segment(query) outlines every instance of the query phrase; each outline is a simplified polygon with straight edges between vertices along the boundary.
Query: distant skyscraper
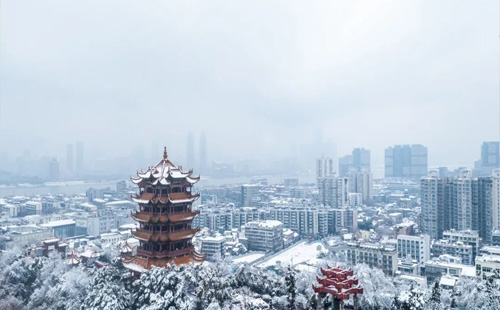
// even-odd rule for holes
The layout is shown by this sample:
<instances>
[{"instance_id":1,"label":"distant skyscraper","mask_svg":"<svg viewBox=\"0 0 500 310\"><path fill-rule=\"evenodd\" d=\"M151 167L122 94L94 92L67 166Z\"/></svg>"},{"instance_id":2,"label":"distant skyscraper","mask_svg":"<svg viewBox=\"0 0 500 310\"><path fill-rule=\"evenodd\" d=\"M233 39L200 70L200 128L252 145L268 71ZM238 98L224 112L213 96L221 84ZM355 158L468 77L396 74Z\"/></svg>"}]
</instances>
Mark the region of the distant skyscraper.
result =
<instances>
[{"instance_id":1,"label":"distant skyscraper","mask_svg":"<svg viewBox=\"0 0 500 310\"><path fill-rule=\"evenodd\" d=\"M194 168L196 167L195 162L194 140L193 133L191 132L189 132L187 136L186 147L186 164L188 167L192 167Z\"/></svg>"},{"instance_id":2,"label":"distant skyscraper","mask_svg":"<svg viewBox=\"0 0 500 310\"><path fill-rule=\"evenodd\" d=\"M206 173L208 169L207 158L207 139L205 133L202 133L200 136L199 147L200 173Z\"/></svg>"},{"instance_id":3,"label":"distant skyscraper","mask_svg":"<svg viewBox=\"0 0 500 310\"><path fill-rule=\"evenodd\" d=\"M428 165L428 157L427 148L422 145L396 145L396 146L387 148L385 151L385 177L404 178L419 178L427 175Z\"/></svg>"},{"instance_id":4,"label":"distant skyscraper","mask_svg":"<svg viewBox=\"0 0 500 310\"><path fill-rule=\"evenodd\" d=\"M481 149L481 158L479 163L481 168L480 175L483 176L491 176L492 171L495 169L500 168L500 142L483 142Z\"/></svg>"},{"instance_id":5,"label":"distant skyscraper","mask_svg":"<svg viewBox=\"0 0 500 310\"><path fill-rule=\"evenodd\" d=\"M76 171L81 174L82 172L83 174L84 166L84 146L83 142L80 141L76 143Z\"/></svg>"},{"instance_id":6,"label":"distant skyscraper","mask_svg":"<svg viewBox=\"0 0 500 310\"><path fill-rule=\"evenodd\" d=\"M353 156L351 155L347 155L340 158L339 159L339 176L346 176L352 168L353 166Z\"/></svg>"},{"instance_id":7,"label":"distant skyscraper","mask_svg":"<svg viewBox=\"0 0 500 310\"><path fill-rule=\"evenodd\" d=\"M366 149L362 148L355 148L352 153L353 161L353 168L357 171L370 171L370 151Z\"/></svg>"},{"instance_id":8,"label":"distant skyscraper","mask_svg":"<svg viewBox=\"0 0 500 310\"><path fill-rule=\"evenodd\" d=\"M339 159L339 176L347 176L349 172L353 172L370 171L370 164L371 160L370 151L366 149L362 148L354 148L351 155L347 155Z\"/></svg>"},{"instance_id":9,"label":"distant skyscraper","mask_svg":"<svg viewBox=\"0 0 500 310\"><path fill-rule=\"evenodd\" d=\"M66 167L67 171L72 172L74 171L74 149L73 144L67 144L66 151Z\"/></svg>"},{"instance_id":10,"label":"distant skyscraper","mask_svg":"<svg viewBox=\"0 0 500 310\"><path fill-rule=\"evenodd\" d=\"M60 176L59 162L58 162L56 158L52 158L49 162L49 179L52 180L58 180Z\"/></svg>"}]
</instances>

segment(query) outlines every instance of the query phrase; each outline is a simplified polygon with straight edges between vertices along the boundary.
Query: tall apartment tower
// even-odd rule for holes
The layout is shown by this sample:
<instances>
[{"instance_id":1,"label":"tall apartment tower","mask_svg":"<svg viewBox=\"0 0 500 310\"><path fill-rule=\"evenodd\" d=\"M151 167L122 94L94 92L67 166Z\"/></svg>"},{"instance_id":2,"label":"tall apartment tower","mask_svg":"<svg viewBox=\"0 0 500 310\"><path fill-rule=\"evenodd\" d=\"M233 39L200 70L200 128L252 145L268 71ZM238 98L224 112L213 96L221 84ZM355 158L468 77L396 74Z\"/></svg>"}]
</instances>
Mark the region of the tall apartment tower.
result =
<instances>
[{"instance_id":1,"label":"tall apartment tower","mask_svg":"<svg viewBox=\"0 0 500 310\"><path fill-rule=\"evenodd\" d=\"M427 147L418 144L416 145L396 145L393 147L386 148L385 153L385 177L403 178L412 179L423 177L427 175L428 163L428 156Z\"/></svg>"},{"instance_id":2,"label":"tall apartment tower","mask_svg":"<svg viewBox=\"0 0 500 310\"><path fill-rule=\"evenodd\" d=\"M199 161L200 173L207 173L208 168L207 159L207 140L206 135L207 134L203 133L200 135L199 148Z\"/></svg>"},{"instance_id":3,"label":"tall apartment tower","mask_svg":"<svg viewBox=\"0 0 500 310\"><path fill-rule=\"evenodd\" d=\"M83 142L79 141L76 144L76 172L80 174L83 173L84 167L84 146Z\"/></svg>"},{"instance_id":4,"label":"tall apartment tower","mask_svg":"<svg viewBox=\"0 0 500 310\"><path fill-rule=\"evenodd\" d=\"M462 170L459 177L449 178L440 178L437 171L431 171L429 176L421 179L421 225L422 231L428 234L434 239L441 239L443 231L452 229L459 230L476 230L485 243L489 243L491 239L491 232L495 225L495 221L498 220L498 207L495 208L495 203L500 199L495 200L495 182L500 188L500 171L498 177L473 178L471 170Z\"/></svg>"},{"instance_id":5,"label":"tall apartment tower","mask_svg":"<svg viewBox=\"0 0 500 310\"><path fill-rule=\"evenodd\" d=\"M442 228L443 224L438 222L443 219L443 209L439 207L442 205L442 201L438 201L438 191L439 175L438 171L434 170L429 173L429 176L422 178L420 182L421 188L421 228L422 232L427 233L432 239L438 239L443 230Z\"/></svg>"},{"instance_id":6,"label":"tall apartment tower","mask_svg":"<svg viewBox=\"0 0 500 310\"><path fill-rule=\"evenodd\" d=\"M371 172L364 170L357 172L353 171L348 174L349 182L348 181L349 189L349 193L360 193L362 196L362 204L370 204L373 200L373 176Z\"/></svg>"},{"instance_id":7,"label":"tall apartment tower","mask_svg":"<svg viewBox=\"0 0 500 310\"><path fill-rule=\"evenodd\" d=\"M195 167L195 160L194 141L194 137L192 132L189 132L187 136L186 145L186 162L187 166L191 167Z\"/></svg>"},{"instance_id":8,"label":"tall apartment tower","mask_svg":"<svg viewBox=\"0 0 500 310\"><path fill-rule=\"evenodd\" d=\"M491 209L492 221L492 229L496 230L500 229L500 169L497 169L493 171L492 176L492 205Z\"/></svg>"},{"instance_id":9,"label":"tall apartment tower","mask_svg":"<svg viewBox=\"0 0 500 310\"><path fill-rule=\"evenodd\" d=\"M73 144L67 144L66 149L66 168L68 172L73 172L74 170L74 149Z\"/></svg>"},{"instance_id":10,"label":"tall apartment tower","mask_svg":"<svg viewBox=\"0 0 500 310\"><path fill-rule=\"evenodd\" d=\"M348 205L348 179L344 177L337 177L333 175L329 177L323 177L318 179L319 199L322 204L338 208Z\"/></svg>"},{"instance_id":11,"label":"tall apartment tower","mask_svg":"<svg viewBox=\"0 0 500 310\"><path fill-rule=\"evenodd\" d=\"M316 177L318 178L329 177L333 175L334 174L333 163L333 159L325 157L322 157L317 159L316 164Z\"/></svg>"}]
</instances>

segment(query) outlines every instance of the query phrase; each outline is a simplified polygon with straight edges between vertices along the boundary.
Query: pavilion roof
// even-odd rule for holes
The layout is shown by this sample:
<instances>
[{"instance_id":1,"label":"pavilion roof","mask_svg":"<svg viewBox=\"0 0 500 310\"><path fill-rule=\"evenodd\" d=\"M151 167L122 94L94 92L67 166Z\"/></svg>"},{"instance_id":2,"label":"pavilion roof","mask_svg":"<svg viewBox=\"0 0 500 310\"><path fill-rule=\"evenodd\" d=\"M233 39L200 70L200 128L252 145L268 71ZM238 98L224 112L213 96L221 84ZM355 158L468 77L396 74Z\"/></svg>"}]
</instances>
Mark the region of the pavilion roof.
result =
<instances>
[{"instance_id":1,"label":"pavilion roof","mask_svg":"<svg viewBox=\"0 0 500 310\"><path fill-rule=\"evenodd\" d=\"M131 178L131 181L135 184L145 183L149 183L153 185L170 185L173 180L186 179L190 184L194 184L199 181L200 177L192 177L193 170L184 171L181 166L176 166L169 160L165 147L163 158L157 165L148 167L147 171L137 171L137 178Z\"/></svg>"}]
</instances>

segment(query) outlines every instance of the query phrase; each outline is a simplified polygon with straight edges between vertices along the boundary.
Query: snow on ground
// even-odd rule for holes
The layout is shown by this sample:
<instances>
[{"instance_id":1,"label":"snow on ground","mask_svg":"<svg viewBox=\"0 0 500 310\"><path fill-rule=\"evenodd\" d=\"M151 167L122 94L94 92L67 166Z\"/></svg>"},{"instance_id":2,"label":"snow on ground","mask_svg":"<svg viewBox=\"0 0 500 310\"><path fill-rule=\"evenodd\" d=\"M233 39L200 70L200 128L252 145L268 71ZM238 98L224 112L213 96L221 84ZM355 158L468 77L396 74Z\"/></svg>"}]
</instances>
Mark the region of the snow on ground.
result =
<instances>
[{"instance_id":1,"label":"snow on ground","mask_svg":"<svg viewBox=\"0 0 500 310\"><path fill-rule=\"evenodd\" d=\"M313 259L316 259L318 254L326 250L320 241L316 241L308 244L305 240L295 245L280 252L261 263L256 266L260 268L265 268L274 266L278 263L281 263L281 265L286 265L291 264L295 265L303 263Z\"/></svg>"},{"instance_id":2,"label":"snow on ground","mask_svg":"<svg viewBox=\"0 0 500 310\"><path fill-rule=\"evenodd\" d=\"M258 253L252 253L245 255L239 256L234 259L233 260L234 263L251 263L265 256L265 253L260 253L260 252Z\"/></svg>"}]
</instances>

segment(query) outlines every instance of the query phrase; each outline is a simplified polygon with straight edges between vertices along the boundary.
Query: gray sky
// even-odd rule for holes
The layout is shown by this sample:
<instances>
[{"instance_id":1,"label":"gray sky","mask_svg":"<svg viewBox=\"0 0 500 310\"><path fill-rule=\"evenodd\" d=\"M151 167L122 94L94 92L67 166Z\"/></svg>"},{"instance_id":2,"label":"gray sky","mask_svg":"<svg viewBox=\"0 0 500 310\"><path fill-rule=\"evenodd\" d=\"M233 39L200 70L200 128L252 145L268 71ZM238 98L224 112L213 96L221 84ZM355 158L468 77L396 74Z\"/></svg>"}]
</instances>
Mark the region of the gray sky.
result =
<instances>
[{"instance_id":1,"label":"gray sky","mask_svg":"<svg viewBox=\"0 0 500 310\"><path fill-rule=\"evenodd\" d=\"M66 143L82 139L92 156L110 156L143 148L149 154L153 140L169 146L169 152L184 158L186 134L192 130L197 138L202 130L207 133L210 159L233 160L244 158L277 158L290 155L292 147L314 142L320 137L337 142L338 155L345 155L355 146L372 150L372 166L383 166L383 148L393 144L420 143L429 147L429 165L471 165L479 156L479 147L483 140L499 140L499 2L491 0L473 1L452 0L336 1L86 1L2 0L1 5L1 58L0 149L15 156L25 149L32 149L33 154L63 156Z\"/></svg>"}]
</instances>

